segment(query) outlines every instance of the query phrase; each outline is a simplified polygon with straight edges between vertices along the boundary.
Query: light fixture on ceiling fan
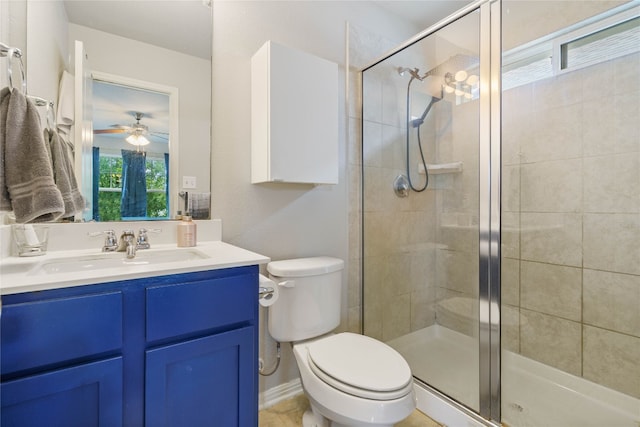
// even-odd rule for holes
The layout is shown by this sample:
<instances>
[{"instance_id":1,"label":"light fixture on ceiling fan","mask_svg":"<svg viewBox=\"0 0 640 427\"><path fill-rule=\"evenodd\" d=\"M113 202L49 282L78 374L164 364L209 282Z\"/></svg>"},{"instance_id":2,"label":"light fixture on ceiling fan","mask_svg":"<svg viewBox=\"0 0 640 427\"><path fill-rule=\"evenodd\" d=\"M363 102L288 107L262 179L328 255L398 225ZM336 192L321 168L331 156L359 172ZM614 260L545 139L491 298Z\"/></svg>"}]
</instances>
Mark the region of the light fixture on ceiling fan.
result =
<instances>
[{"instance_id":1,"label":"light fixture on ceiling fan","mask_svg":"<svg viewBox=\"0 0 640 427\"><path fill-rule=\"evenodd\" d=\"M129 143L136 146L142 146L147 145L151 142L142 134L142 132L138 130L135 130L132 134L128 136L128 137L124 139Z\"/></svg>"},{"instance_id":2,"label":"light fixture on ceiling fan","mask_svg":"<svg viewBox=\"0 0 640 427\"><path fill-rule=\"evenodd\" d=\"M125 139L127 142L135 146L140 146L147 145L151 142L144 136L148 131L148 127L140 123L140 119L143 117L143 113L135 113L136 123L131 125L131 134L127 137Z\"/></svg>"},{"instance_id":3,"label":"light fixture on ceiling fan","mask_svg":"<svg viewBox=\"0 0 640 427\"><path fill-rule=\"evenodd\" d=\"M148 145L150 142L146 135L150 134L148 126L140 123L140 121L144 116L144 114L139 112L133 112L136 121L137 122L129 126L117 125L111 125L116 129L102 129L94 130L94 134L105 134L126 133L130 134L125 139L128 143L138 147L141 146ZM152 134L161 138L166 139L165 133L156 133L158 132Z\"/></svg>"}]
</instances>

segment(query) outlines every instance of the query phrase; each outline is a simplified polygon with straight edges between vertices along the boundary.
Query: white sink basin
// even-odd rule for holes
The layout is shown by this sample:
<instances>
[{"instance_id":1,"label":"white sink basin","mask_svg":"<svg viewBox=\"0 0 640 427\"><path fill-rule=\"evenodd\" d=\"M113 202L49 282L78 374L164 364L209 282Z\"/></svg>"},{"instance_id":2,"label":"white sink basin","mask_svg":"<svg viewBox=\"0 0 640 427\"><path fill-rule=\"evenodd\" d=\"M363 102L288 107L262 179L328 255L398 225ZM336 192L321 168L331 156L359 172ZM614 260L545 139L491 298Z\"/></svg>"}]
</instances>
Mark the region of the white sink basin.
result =
<instances>
[{"instance_id":1,"label":"white sink basin","mask_svg":"<svg viewBox=\"0 0 640 427\"><path fill-rule=\"evenodd\" d=\"M0 272L2 275L23 274L34 268L34 263L23 263L21 264L3 264L0 268Z\"/></svg>"},{"instance_id":2,"label":"white sink basin","mask_svg":"<svg viewBox=\"0 0 640 427\"><path fill-rule=\"evenodd\" d=\"M73 273L103 269L119 269L139 266L163 264L196 260L209 258L209 256L195 249L169 249L165 250L150 251L142 250L138 251L134 259L127 259L123 252L97 254L73 258L66 258L52 259L41 262L32 270L28 272L28 275L44 275L62 273Z\"/></svg>"}]
</instances>

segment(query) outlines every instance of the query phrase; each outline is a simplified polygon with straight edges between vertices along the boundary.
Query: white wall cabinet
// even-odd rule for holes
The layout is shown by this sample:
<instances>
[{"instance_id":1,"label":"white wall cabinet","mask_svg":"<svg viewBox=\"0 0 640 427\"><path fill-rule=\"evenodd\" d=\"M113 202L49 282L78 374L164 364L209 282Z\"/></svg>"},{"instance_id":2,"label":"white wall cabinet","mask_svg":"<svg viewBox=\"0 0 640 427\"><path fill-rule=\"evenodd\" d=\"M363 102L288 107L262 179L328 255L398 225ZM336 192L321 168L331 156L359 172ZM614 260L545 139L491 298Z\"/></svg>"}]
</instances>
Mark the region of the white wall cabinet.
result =
<instances>
[{"instance_id":1,"label":"white wall cabinet","mask_svg":"<svg viewBox=\"0 0 640 427\"><path fill-rule=\"evenodd\" d=\"M268 41L252 56L252 108L251 112L252 148L252 183L275 182L324 184L338 184L338 65L330 61Z\"/></svg>"}]
</instances>

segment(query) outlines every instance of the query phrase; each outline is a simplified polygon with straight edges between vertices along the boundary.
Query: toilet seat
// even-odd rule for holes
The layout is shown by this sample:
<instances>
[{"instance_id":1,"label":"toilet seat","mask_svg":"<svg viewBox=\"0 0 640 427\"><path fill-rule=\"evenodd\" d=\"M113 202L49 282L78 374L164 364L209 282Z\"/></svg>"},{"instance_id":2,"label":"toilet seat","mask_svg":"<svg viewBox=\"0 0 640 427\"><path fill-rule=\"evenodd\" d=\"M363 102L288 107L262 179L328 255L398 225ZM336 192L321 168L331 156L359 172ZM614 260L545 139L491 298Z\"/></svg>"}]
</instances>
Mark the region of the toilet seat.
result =
<instances>
[{"instance_id":1,"label":"toilet seat","mask_svg":"<svg viewBox=\"0 0 640 427\"><path fill-rule=\"evenodd\" d=\"M308 347L307 358L311 369L322 381L339 390L352 395L373 400L391 400L400 398L411 392L413 386L411 372L407 363L399 353L389 346L379 341L366 336L350 333L343 333L327 337L311 343Z\"/></svg>"}]
</instances>

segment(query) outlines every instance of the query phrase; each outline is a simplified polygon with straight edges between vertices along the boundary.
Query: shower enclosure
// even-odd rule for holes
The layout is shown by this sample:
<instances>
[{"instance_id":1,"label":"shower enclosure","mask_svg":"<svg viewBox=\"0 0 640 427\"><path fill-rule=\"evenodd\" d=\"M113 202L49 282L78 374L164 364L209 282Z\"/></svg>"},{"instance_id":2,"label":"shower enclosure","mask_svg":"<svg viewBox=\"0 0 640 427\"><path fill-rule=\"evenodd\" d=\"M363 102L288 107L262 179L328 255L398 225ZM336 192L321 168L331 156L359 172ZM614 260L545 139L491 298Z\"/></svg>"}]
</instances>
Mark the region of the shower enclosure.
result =
<instances>
[{"instance_id":1,"label":"shower enclosure","mask_svg":"<svg viewBox=\"0 0 640 427\"><path fill-rule=\"evenodd\" d=\"M571 1L503 1L479 1L418 35L362 71L362 233L363 333L388 343L407 359L419 386L481 422L502 422L511 426L636 426L640 421L640 109L640 7L637 3L620 1L579 2Z\"/></svg>"}]
</instances>

